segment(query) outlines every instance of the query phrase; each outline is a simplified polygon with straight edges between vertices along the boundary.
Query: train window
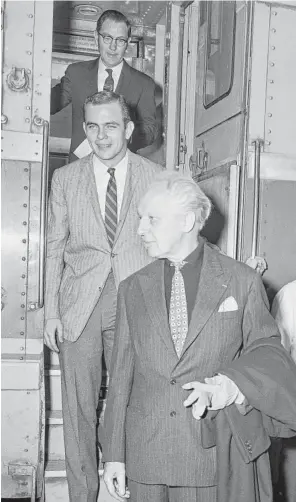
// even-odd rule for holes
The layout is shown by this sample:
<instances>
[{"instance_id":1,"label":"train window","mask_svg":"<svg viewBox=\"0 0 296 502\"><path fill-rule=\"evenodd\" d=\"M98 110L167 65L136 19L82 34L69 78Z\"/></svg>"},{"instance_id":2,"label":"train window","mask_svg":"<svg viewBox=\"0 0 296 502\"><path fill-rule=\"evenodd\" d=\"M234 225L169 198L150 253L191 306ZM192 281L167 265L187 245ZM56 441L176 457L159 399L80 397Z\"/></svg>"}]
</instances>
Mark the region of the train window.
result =
<instances>
[{"instance_id":1,"label":"train window","mask_svg":"<svg viewBox=\"0 0 296 502\"><path fill-rule=\"evenodd\" d=\"M207 2L207 34L205 64L204 83L204 107L208 108L229 94L231 90L233 79L234 53L235 47L235 10L236 2L230 1L214 1L212 2Z\"/></svg>"}]
</instances>

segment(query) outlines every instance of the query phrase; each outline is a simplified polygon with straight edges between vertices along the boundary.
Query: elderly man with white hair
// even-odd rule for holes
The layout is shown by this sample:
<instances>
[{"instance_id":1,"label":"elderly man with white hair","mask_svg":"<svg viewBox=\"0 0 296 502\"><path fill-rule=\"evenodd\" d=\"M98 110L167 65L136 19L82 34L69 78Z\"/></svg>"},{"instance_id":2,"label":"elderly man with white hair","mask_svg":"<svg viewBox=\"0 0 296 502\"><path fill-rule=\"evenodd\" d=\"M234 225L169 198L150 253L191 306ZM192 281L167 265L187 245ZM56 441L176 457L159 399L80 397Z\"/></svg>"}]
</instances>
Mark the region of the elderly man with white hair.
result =
<instances>
[{"instance_id":1,"label":"elderly man with white hair","mask_svg":"<svg viewBox=\"0 0 296 502\"><path fill-rule=\"evenodd\" d=\"M272 502L268 450L270 443L269 435L294 435L296 430L296 367L280 343L277 327L268 309L268 302L260 276L247 266L221 254L198 235L210 214L211 202L192 179L176 173L167 173L159 176L149 188L139 204L139 233L150 257L157 259L122 282L119 288L116 332L111 367L111 376L103 427L100 431L105 465L104 479L112 496L119 501L129 498L133 502Z\"/></svg>"}]
</instances>

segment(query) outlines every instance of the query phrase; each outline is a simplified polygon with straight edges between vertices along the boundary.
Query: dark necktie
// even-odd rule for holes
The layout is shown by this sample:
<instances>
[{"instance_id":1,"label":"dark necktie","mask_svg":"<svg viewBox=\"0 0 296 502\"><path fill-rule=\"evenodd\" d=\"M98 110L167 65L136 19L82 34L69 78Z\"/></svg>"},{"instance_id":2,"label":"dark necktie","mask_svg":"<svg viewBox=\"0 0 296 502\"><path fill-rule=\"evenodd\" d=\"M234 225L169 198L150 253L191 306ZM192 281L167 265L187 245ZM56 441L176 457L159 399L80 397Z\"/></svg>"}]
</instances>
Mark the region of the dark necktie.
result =
<instances>
[{"instance_id":1,"label":"dark necktie","mask_svg":"<svg viewBox=\"0 0 296 502\"><path fill-rule=\"evenodd\" d=\"M188 329L188 321L187 304L184 281L183 276L180 270L186 262L181 262L179 263L171 263L170 265L175 267L175 271L172 280L172 284L170 304L169 321L171 333L177 355L180 359Z\"/></svg>"},{"instance_id":2,"label":"dark necktie","mask_svg":"<svg viewBox=\"0 0 296 502\"><path fill-rule=\"evenodd\" d=\"M115 168L108 168L107 172L109 173L110 177L108 182L106 194L105 211L105 225L108 238L111 248L113 247L114 241L117 225L117 189L115 175Z\"/></svg>"},{"instance_id":3,"label":"dark necktie","mask_svg":"<svg viewBox=\"0 0 296 502\"><path fill-rule=\"evenodd\" d=\"M104 91L108 91L113 92L114 88L114 81L112 75L112 69L108 69L104 70L108 73L108 75L104 83L103 89Z\"/></svg>"}]
</instances>

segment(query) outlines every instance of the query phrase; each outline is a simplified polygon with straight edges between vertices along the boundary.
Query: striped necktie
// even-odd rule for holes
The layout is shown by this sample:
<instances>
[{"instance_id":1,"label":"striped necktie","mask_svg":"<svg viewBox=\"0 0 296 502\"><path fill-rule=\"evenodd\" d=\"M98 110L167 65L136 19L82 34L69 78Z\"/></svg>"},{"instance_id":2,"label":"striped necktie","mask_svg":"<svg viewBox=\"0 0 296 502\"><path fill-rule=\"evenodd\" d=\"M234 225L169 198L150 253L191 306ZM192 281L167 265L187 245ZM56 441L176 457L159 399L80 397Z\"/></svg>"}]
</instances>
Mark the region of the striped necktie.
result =
<instances>
[{"instance_id":1,"label":"striped necktie","mask_svg":"<svg viewBox=\"0 0 296 502\"><path fill-rule=\"evenodd\" d=\"M104 70L108 73L108 75L104 83L103 89L104 91L108 91L113 92L114 88L114 80L112 76L112 69L108 69Z\"/></svg>"},{"instance_id":2,"label":"striped necktie","mask_svg":"<svg viewBox=\"0 0 296 502\"><path fill-rule=\"evenodd\" d=\"M172 280L172 284L170 304L169 321L171 333L177 355L180 359L188 329L188 321L187 304L185 288L183 276L180 270L184 266L186 262L182 262L178 263L171 263L170 265L175 267L175 271Z\"/></svg>"},{"instance_id":3,"label":"striped necktie","mask_svg":"<svg viewBox=\"0 0 296 502\"><path fill-rule=\"evenodd\" d=\"M108 168L107 172L109 173L110 177L108 182L106 194L105 211L105 225L108 238L111 248L113 247L114 241L117 225L117 189L115 175L115 168Z\"/></svg>"}]
</instances>

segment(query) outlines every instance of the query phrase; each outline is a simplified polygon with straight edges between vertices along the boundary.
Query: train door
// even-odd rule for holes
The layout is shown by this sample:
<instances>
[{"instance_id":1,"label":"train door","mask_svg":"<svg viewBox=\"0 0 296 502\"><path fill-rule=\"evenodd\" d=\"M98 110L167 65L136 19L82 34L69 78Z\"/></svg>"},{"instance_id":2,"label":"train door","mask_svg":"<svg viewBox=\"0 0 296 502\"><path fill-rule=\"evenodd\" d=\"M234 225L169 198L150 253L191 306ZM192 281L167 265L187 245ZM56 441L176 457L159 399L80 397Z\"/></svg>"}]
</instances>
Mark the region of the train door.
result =
<instances>
[{"instance_id":1,"label":"train door","mask_svg":"<svg viewBox=\"0 0 296 502\"><path fill-rule=\"evenodd\" d=\"M222 251L235 258L237 254L237 219L239 200L240 168L242 161L242 141L245 125L246 91L248 52L250 6L245 2L201 2L193 7L189 22L189 36L190 42L188 54L190 71L183 92L184 97L181 114L185 118L181 126L180 145L182 145L182 132L186 139L186 153L180 166L189 171L211 198L214 206L214 210L204 231L205 236L212 242L219 245Z\"/></svg>"},{"instance_id":2,"label":"train door","mask_svg":"<svg viewBox=\"0 0 296 502\"><path fill-rule=\"evenodd\" d=\"M2 171L2 369L2 497L15 498L29 497L34 500L42 495L44 457L45 408L43 368L43 299L45 243L47 185L47 159L52 33L52 2L16 1L2 3L2 40L3 44L1 137Z\"/></svg>"}]
</instances>

